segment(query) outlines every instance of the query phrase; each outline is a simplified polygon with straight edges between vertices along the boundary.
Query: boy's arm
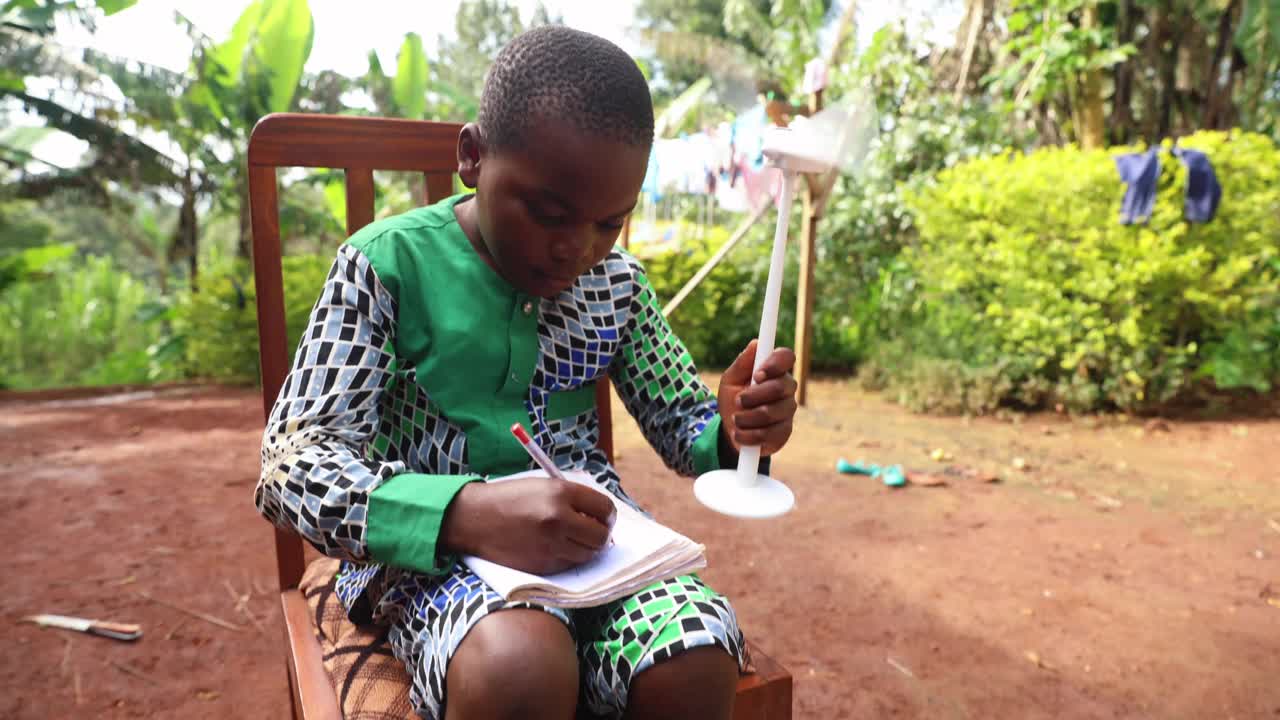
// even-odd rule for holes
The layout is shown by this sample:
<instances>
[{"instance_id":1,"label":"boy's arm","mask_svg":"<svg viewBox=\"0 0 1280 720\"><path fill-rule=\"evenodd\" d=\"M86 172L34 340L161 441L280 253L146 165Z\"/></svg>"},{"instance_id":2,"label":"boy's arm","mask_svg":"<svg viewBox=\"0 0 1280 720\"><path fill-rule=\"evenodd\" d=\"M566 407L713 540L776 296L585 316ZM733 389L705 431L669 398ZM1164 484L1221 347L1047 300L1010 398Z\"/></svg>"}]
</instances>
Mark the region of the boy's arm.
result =
<instances>
[{"instance_id":1,"label":"boy's arm","mask_svg":"<svg viewBox=\"0 0 1280 720\"><path fill-rule=\"evenodd\" d=\"M631 299L630 319L623 332L620 349L610 365L609 375L629 413L636 419L650 445L655 448L669 467L683 475L694 475L737 464L737 453L722 432L715 393L701 381L689 352L667 323L653 289L638 261L625 255L631 267L636 287Z\"/></svg>"},{"instance_id":2,"label":"boy's arm","mask_svg":"<svg viewBox=\"0 0 1280 720\"><path fill-rule=\"evenodd\" d=\"M446 508L463 485L479 477L463 475L425 475L407 472L403 462L379 462L367 459L363 450L378 427L381 396L393 375L396 303L363 253L349 244L341 247L298 348L292 368L275 403L263 437L261 473L254 500L260 512L280 528L293 529L325 555L349 560L385 562L427 572L442 572L452 565L452 559L438 557L437 544Z\"/></svg>"}]
</instances>

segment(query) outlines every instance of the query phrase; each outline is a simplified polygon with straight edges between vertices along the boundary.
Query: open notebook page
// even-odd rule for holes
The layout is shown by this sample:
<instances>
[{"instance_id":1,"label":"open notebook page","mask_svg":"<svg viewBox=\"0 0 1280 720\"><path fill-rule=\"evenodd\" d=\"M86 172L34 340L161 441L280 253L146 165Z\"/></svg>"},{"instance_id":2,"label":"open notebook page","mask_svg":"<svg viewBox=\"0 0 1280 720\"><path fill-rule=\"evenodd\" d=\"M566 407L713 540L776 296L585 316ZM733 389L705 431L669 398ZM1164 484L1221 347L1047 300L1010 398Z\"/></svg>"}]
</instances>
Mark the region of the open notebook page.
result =
<instances>
[{"instance_id":1,"label":"open notebook page","mask_svg":"<svg viewBox=\"0 0 1280 720\"><path fill-rule=\"evenodd\" d=\"M685 544L694 545L687 538L645 517L613 496L609 496L619 511L611 536L614 542L592 560L582 565L554 575L540 576L507 567L473 556L464 556L463 560L479 577L504 596L522 585L555 585L571 593L581 593L605 583L619 574L630 570L651 568L670 552ZM587 485L605 494L586 472L569 471L564 473L567 479ZM489 479L493 482L522 477L541 476L541 471L532 471L515 475Z\"/></svg>"}]
</instances>

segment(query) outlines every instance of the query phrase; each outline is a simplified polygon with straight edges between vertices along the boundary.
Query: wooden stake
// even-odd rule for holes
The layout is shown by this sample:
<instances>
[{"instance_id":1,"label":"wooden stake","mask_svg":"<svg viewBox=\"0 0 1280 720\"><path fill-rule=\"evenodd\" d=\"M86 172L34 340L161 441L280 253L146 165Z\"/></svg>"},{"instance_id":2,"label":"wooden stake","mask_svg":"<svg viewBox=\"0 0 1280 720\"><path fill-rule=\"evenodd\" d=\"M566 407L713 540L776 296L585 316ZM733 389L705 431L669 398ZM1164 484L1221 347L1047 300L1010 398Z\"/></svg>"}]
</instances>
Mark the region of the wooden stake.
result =
<instances>
[{"instance_id":1,"label":"wooden stake","mask_svg":"<svg viewBox=\"0 0 1280 720\"><path fill-rule=\"evenodd\" d=\"M748 232L773 204L772 202L763 202L735 231L728 241L704 264L667 305L663 309L663 316L668 318L707 275Z\"/></svg>"},{"instance_id":2,"label":"wooden stake","mask_svg":"<svg viewBox=\"0 0 1280 720\"><path fill-rule=\"evenodd\" d=\"M806 389L811 361L811 338L813 303L813 285L815 258L815 243L818 227L821 184L811 176L807 176L803 188L802 232L800 238L800 266L797 299L795 338L796 363L794 373L797 384L796 398L799 405L803 406L806 402ZM818 90L810 96L810 116L822 108L822 91Z\"/></svg>"}]
</instances>

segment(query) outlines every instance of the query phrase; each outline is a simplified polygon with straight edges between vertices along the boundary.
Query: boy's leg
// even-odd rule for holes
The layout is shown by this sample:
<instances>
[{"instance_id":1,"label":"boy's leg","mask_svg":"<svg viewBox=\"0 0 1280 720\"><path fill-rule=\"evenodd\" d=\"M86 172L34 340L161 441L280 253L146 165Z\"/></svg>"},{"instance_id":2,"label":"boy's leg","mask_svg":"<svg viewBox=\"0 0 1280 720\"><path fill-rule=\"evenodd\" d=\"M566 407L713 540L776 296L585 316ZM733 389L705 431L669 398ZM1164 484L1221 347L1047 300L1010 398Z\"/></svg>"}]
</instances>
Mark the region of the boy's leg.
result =
<instances>
[{"instance_id":1,"label":"boy's leg","mask_svg":"<svg viewBox=\"0 0 1280 720\"><path fill-rule=\"evenodd\" d=\"M578 695L578 664L568 616L563 610L538 607L524 603L510 604L460 564L448 576L429 576L390 568L374 614L390 624L388 639L397 658L404 663L412 682L409 695L417 715L428 720L517 717L571 719Z\"/></svg>"},{"instance_id":2,"label":"boy's leg","mask_svg":"<svg viewBox=\"0 0 1280 720\"><path fill-rule=\"evenodd\" d=\"M738 671L746 664L744 641L733 610L726 599L705 586L696 576L688 575L652 585L634 595L598 609L575 612L574 623L578 633L583 679L582 696L591 713L606 717L649 718L730 718Z\"/></svg>"},{"instance_id":3,"label":"boy's leg","mask_svg":"<svg viewBox=\"0 0 1280 720\"><path fill-rule=\"evenodd\" d=\"M515 609L496 612L484 617L469 631L449 662L446 683L447 705L446 720L540 718L567 720L574 716L578 695L578 666L574 642L564 623L548 613L533 609Z\"/></svg>"},{"instance_id":4,"label":"boy's leg","mask_svg":"<svg viewBox=\"0 0 1280 720\"><path fill-rule=\"evenodd\" d=\"M666 660L658 662L635 678L630 689L624 717L628 720L644 720L666 718L676 719L680 718L716 720L730 720L739 672L738 661L718 646L704 646L687 650Z\"/></svg>"}]
</instances>

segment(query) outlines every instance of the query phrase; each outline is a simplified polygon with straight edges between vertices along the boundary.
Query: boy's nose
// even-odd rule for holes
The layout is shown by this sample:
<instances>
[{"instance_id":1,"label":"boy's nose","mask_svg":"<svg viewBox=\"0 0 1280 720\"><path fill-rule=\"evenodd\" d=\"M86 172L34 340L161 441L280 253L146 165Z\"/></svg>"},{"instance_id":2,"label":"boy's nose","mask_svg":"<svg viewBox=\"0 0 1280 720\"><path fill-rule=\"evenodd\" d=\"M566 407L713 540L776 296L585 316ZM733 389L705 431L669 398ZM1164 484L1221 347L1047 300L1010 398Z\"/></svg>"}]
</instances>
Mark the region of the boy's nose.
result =
<instances>
[{"instance_id":1,"label":"boy's nose","mask_svg":"<svg viewBox=\"0 0 1280 720\"><path fill-rule=\"evenodd\" d=\"M589 240L579 233L568 233L559 236L552 242L550 252L552 259L557 262L570 262L578 259L584 255L590 245Z\"/></svg>"}]
</instances>

